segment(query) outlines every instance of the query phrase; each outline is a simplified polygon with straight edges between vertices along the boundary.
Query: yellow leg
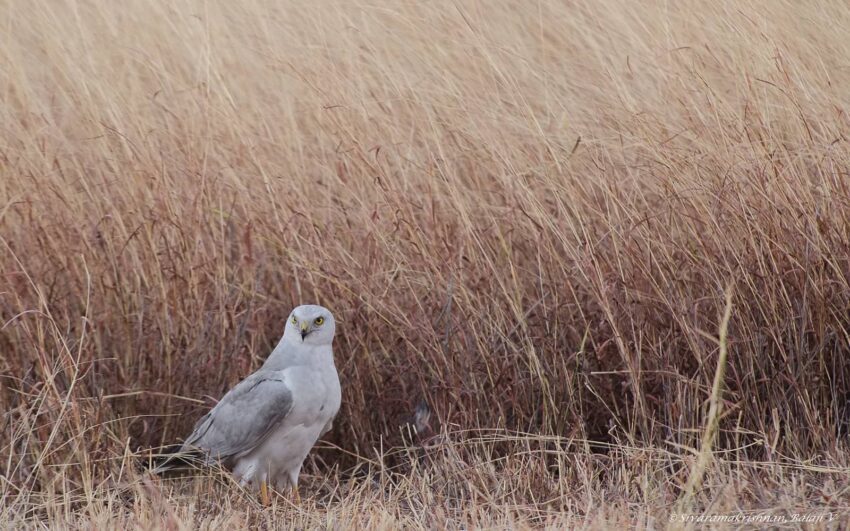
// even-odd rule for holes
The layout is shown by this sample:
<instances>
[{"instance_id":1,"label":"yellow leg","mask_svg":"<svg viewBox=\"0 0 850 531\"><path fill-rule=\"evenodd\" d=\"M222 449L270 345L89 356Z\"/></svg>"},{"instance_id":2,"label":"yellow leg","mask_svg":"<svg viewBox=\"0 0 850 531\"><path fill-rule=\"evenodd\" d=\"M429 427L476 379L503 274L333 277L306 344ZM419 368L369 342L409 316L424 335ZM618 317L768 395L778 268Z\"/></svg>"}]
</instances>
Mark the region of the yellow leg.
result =
<instances>
[{"instance_id":1,"label":"yellow leg","mask_svg":"<svg viewBox=\"0 0 850 531\"><path fill-rule=\"evenodd\" d=\"M261 503L265 506L270 506L270 498L267 483L263 480L260 484L260 491Z\"/></svg>"},{"instance_id":2,"label":"yellow leg","mask_svg":"<svg viewBox=\"0 0 850 531\"><path fill-rule=\"evenodd\" d=\"M292 498L293 496L293 500L296 505L300 505L301 504L301 500L299 491L297 487L293 487L292 489L293 493Z\"/></svg>"}]
</instances>

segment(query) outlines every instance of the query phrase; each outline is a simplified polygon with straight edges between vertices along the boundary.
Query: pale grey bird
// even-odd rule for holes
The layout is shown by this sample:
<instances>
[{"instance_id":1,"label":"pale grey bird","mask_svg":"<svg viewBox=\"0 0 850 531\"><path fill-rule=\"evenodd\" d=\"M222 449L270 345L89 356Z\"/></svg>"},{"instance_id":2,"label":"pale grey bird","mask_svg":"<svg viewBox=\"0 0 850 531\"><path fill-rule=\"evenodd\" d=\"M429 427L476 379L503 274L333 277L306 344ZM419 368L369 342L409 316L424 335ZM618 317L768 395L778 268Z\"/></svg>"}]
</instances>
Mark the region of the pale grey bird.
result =
<instances>
[{"instance_id":1,"label":"pale grey bird","mask_svg":"<svg viewBox=\"0 0 850 531\"><path fill-rule=\"evenodd\" d=\"M295 308L288 318L283 336L262 367L232 388L209 413L200 419L183 445L181 453L201 451L207 464L218 462L230 469L241 484L259 487L263 503L269 504L267 484L272 484L279 489L292 488L296 497L299 474L304 460L318 439L329 430L341 404L341 388L333 357L332 346L335 330L335 320L330 311L318 305L303 305Z\"/></svg>"}]
</instances>

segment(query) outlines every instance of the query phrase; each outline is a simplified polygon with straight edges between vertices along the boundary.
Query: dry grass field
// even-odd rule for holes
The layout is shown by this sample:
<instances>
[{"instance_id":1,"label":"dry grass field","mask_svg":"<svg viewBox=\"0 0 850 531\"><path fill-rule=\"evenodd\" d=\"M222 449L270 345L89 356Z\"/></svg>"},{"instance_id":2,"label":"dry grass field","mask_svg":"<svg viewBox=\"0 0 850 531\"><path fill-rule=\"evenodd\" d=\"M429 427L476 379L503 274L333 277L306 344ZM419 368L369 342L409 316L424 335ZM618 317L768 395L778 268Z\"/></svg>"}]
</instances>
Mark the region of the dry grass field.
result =
<instances>
[{"instance_id":1,"label":"dry grass field","mask_svg":"<svg viewBox=\"0 0 850 531\"><path fill-rule=\"evenodd\" d=\"M123 529L302 528L656 528L688 526L680 514L713 519L712 527L778 525L838 528L850 519L850 91L850 6L829 0L595 1L184 1L0 0L0 527ZM216 470L176 479L152 477L142 466L149 456L186 435L199 415L269 354L293 305L314 301L333 309L339 323L335 348L344 394L338 423L306 462L300 505L281 495L267 508ZM430 404L432 434L409 434L410 415L422 400Z\"/></svg>"}]
</instances>

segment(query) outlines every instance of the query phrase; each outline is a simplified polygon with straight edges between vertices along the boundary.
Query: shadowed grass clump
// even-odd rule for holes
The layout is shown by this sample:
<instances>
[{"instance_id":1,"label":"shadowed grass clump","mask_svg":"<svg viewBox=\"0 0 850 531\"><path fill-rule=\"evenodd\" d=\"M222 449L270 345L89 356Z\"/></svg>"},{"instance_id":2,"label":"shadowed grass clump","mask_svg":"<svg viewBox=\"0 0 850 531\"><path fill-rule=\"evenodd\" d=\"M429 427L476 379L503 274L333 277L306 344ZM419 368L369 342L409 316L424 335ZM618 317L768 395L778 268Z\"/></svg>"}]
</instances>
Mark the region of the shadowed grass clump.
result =
<instances>
[{"instance_id":1,"label":"shadowed grass clump","mask_svg":"<svg viewBox=\"0 0 850 531\"><path fill-rule=\"evenodd\" d=\"M803 2L535 2L361 4L356 2L125 3L45 2L0 5L0 376L3 520L10 525L174 526L271 525L282 515L303 526L459 526L664 525L698 458L705 468L687 490L694 511L839 512L849 506L845 437L850 421L850 183L848 176L849 9L839 3ZM323 303L337 316L336 358L343 385L343 408L304 488L315 495L304 507L263 510L221 476L159 483L134 466L150 449L178 441L216 398L263 362L293 305ZM404 445L403 427L422 399L432 406L435 438ZM727 288L732 291L723 378L712 395ZM698 454L708 425L711 454Z\"/></svg>"}]
</instances>

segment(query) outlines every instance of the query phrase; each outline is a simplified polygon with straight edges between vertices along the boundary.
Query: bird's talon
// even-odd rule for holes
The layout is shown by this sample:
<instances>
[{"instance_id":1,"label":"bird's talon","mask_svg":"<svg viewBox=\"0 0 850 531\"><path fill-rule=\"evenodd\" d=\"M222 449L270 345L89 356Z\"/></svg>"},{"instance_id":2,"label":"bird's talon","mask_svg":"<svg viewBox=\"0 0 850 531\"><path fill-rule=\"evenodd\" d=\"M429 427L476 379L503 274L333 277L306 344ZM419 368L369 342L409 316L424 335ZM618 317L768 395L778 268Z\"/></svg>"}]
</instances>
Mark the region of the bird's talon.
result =
<instances>
[{"instance_id":1,"label":"bird's talon","mask_svg":"<svg viewBox=\"0 0 850 531\"><path fill-rule=\"evenodd\" d=\"M261 501L262 505L266 507L270 506L270 498L267 484L264 480L260 485L260 493Z\"/></svg>"}]
</instances>

